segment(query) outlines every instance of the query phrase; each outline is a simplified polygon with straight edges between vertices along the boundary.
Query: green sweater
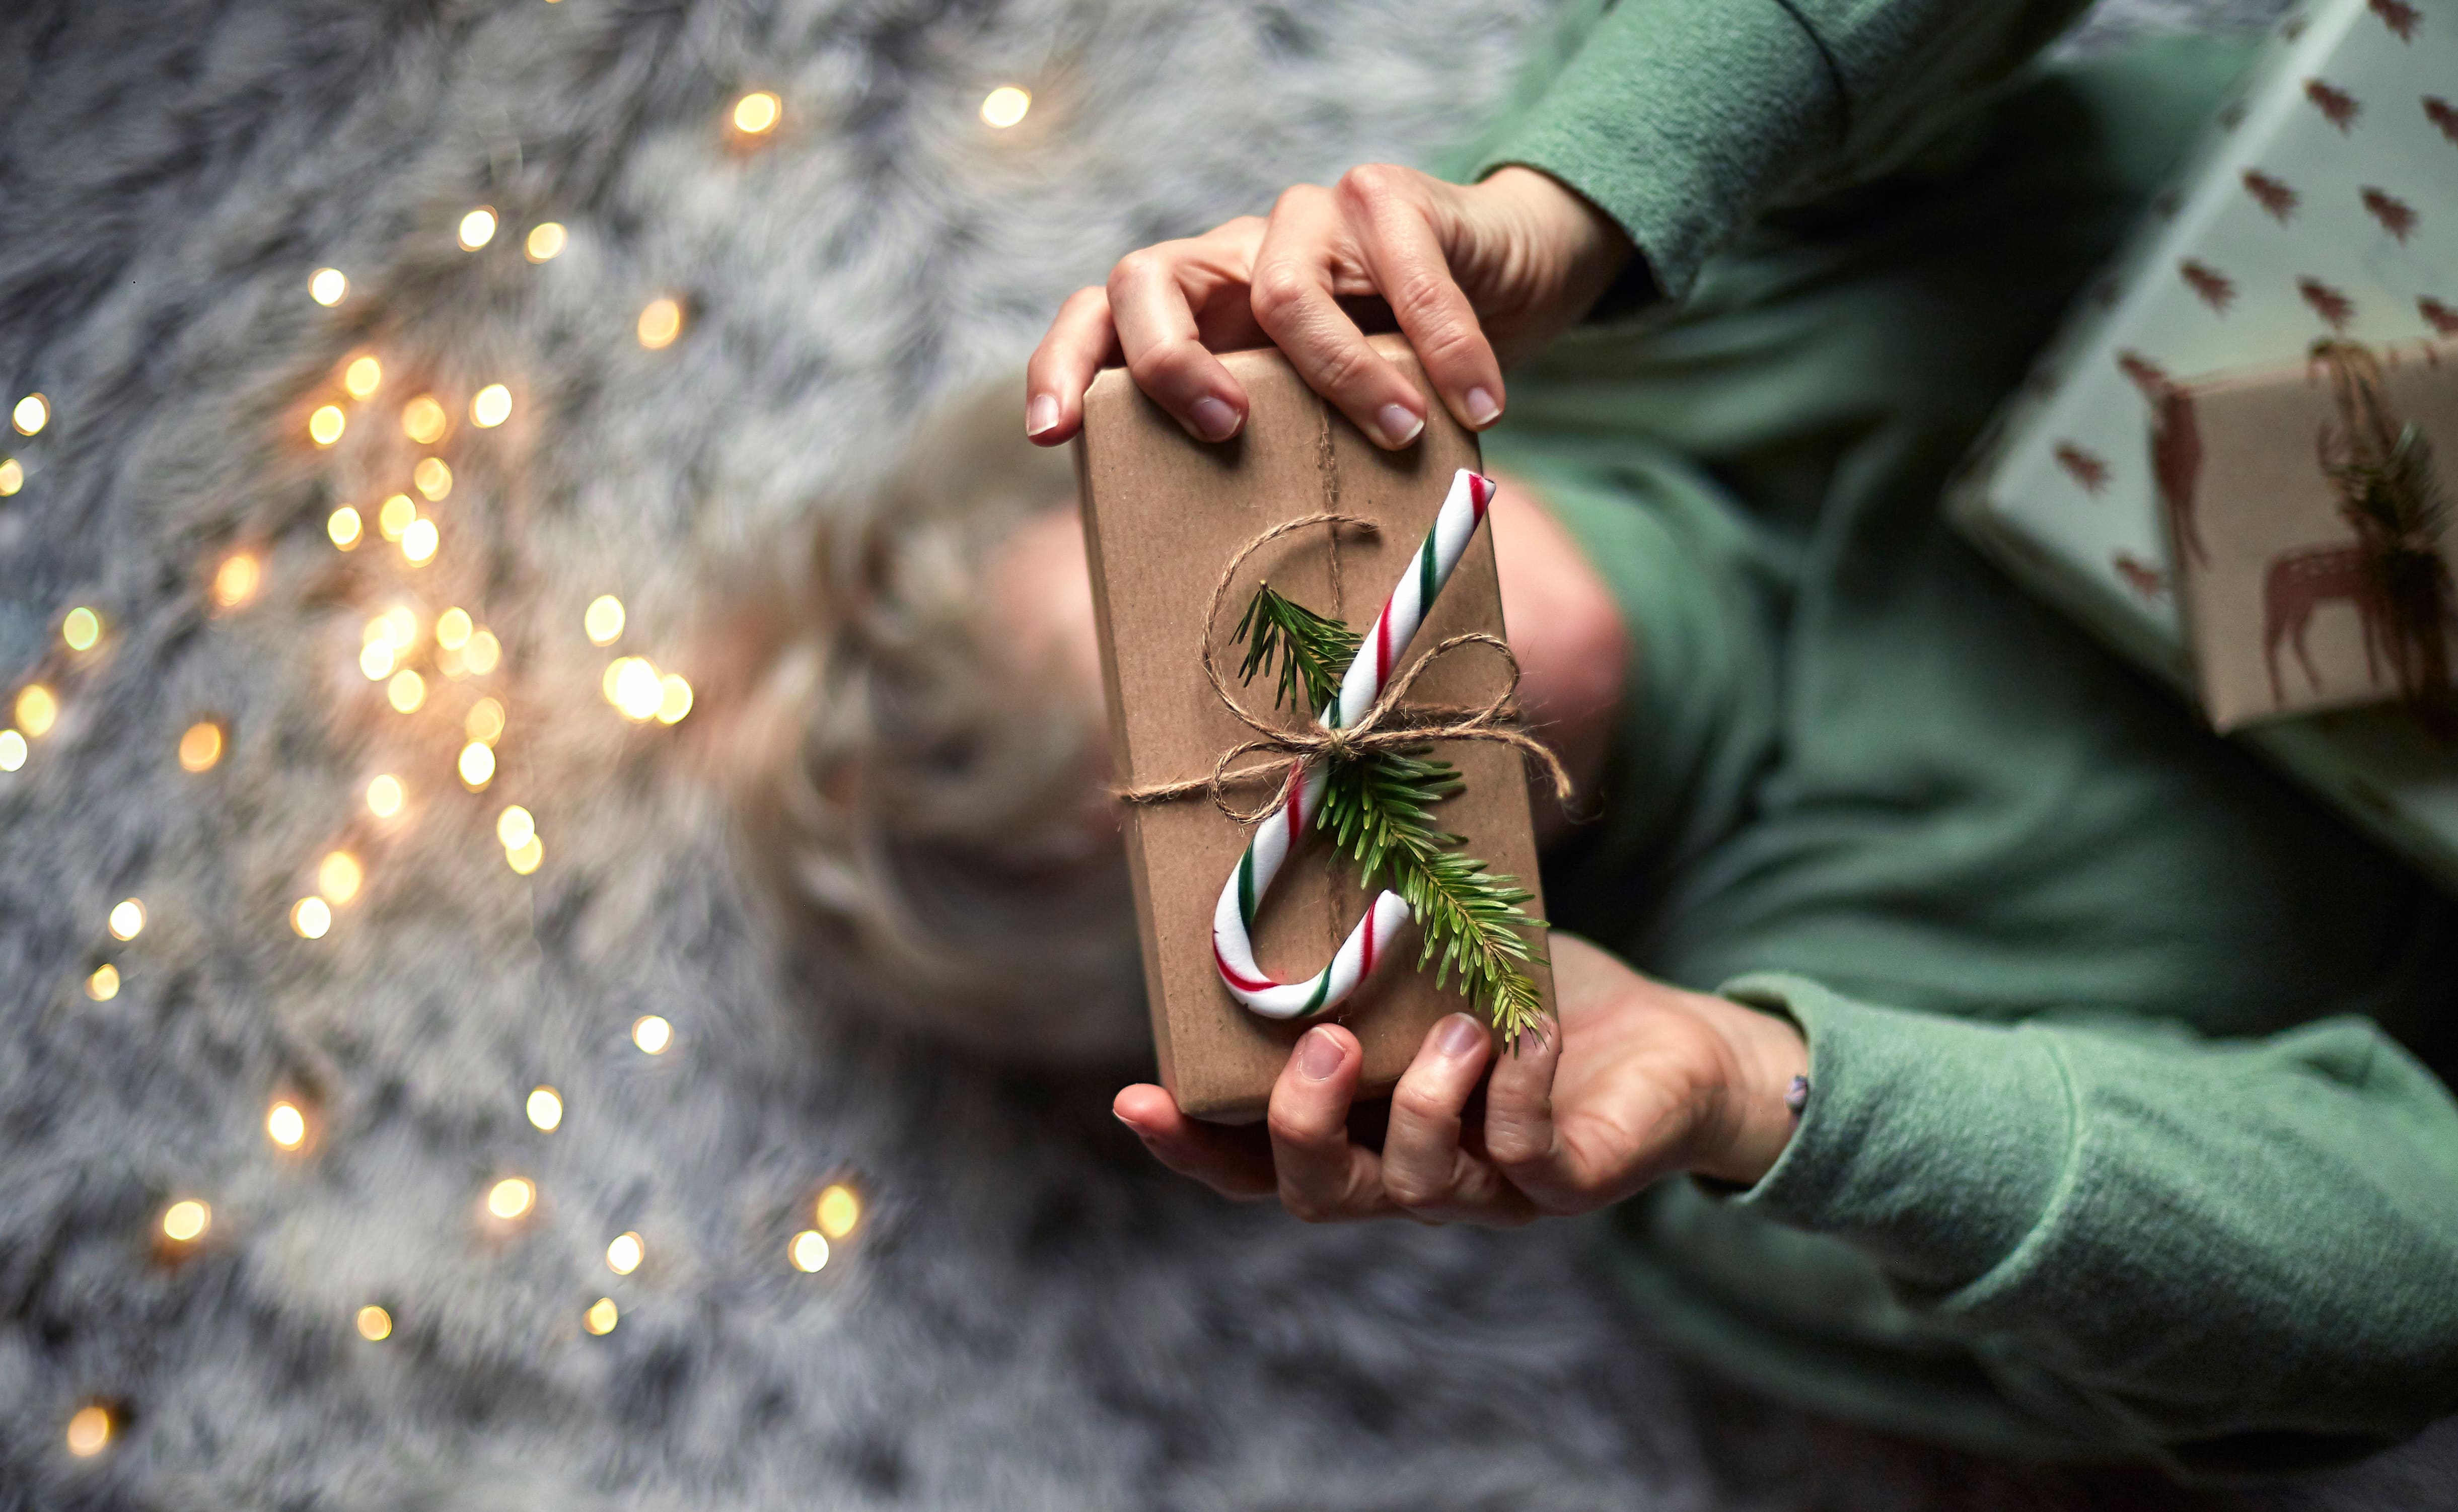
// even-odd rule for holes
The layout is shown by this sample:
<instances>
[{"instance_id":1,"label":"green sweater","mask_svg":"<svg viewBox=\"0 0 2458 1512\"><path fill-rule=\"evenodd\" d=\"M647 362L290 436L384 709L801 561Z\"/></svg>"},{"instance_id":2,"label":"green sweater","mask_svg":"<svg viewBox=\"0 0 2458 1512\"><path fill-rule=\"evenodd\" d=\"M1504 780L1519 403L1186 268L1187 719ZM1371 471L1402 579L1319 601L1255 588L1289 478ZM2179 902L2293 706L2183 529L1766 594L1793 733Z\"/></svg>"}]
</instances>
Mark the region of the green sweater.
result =
<instances>
[{"instance_id":1,"label":"green sweater","mask_svg":"<svg viewBox=\"0 0 2458 1512\"><path fill-rule=\"evenodd\" d=\"M1626 227L1669 301L1575 334L1511 380L1511 409L1488 456L1539 487L1614 588L1639 647L1600 820L1548 870L1555 917L1653 972L1792 1016L1808 1039L1814 1093L1786 1154L1746 1192L1664 1183L1612 1216L1615 1261L1674 1341L1787 1396L1889 1428L2011 1452L2156 1460L2190 1473L2295 1468L2366 1453L2458 1408L2458 1106L2429 1067L2458 1064L2458 917L2416 878L2009 586L1944 529L1936 500L1950 468L2243 64L2244 46L2177 42L1995 84L2073 8L1969 0L1628 0L1569 39L1474 163L1530 163L1572 184Z\"/></svg>"}]
</instances>

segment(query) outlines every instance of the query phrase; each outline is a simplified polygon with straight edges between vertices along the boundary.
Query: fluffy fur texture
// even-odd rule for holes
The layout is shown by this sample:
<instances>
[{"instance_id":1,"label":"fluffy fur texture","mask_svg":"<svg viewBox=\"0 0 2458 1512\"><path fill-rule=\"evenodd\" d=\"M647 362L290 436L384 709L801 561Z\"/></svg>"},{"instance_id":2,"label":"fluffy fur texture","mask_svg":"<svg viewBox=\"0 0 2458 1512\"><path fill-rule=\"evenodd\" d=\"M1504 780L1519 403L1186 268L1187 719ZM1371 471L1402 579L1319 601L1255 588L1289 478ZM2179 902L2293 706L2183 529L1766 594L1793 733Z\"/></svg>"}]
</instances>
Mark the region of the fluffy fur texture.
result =
<instances>
[{"instance_id":1,"label":"fluffy fur texture","mask_svg":"<svg viewBox=\"0 0 2458 1512\"><path fill-rule=\"evenodd\" d=\"M18 0L0 26L0 383L56 404L0 515L0 678L48 677L65 713L0 792L0 1507L2049 1507L2152 1501L2153 1481L1991 1466L1819 1423L1673 1366L1584 1260L1588 1231L1315 1230L1219 1203L1155 1170L1105 1114L1110 1077L1027 1076L872 1030L825 938L794 951L765 918L717 785L749 690L731 685L723 629L747 561L802 559L810 514L872 501L932 398L1010 366L1053 300L1127 247L1264 204L1275 185L1434 142L1492 93L1538 5L1220 6L822 0ZM323 519L404 487L403 399L432 390L455 412L491 380L517 396L501 430L455 426L438 559L414 572L380 542L337 555ZM503 640L503 670L396 715L356 667L363 622L393 602L467 606ZM704 705L678 728L629 726L603 703L581 607L612 590L633 611L620 646L693 675ZM2350 1475L2237 1505L2372 1508L2445 1499L2458 1442L2446 1434ZM866 1223L816 1277L783 1263L818 1187L849 1173L870 1198ZM336 844L366 860L367 887L313 943L283 922ZM498 776L475 797L452 777L464 710L483 688L510 706ZM329 452L307 444L304 420L362 348L387 376ZM537 813L547 862L528 880L504 865L492 818L513 800ZM726 103L753 86L780 92L784 123L756 147L720 129ZM214 1226L193 1254L156 1248L161 1208L185 1194L211 1201ZM538 1182L538 1210L510 1232L480 1220L481 1193L507 1172ZM1037 91L1027 124L994 136L971 114L988 84L1014 77ZM211 612L210 572L239 549L266 564L252 603ZM172 759L179 730L205 715L227 721L228 754L201 776ZM122 1421L107 1453L73 1460L63 1425L97 1398ZM633 317L656 293L685 300L682 340L643 351ZM308 1148L284 1155L261 1131L278 1094L310 1109ZM82 659L57 651L61 612L97 605L109 635ZM408 780L408 812L380 825L358 797L378 771ZM549 217L573 228L561 258L531 267L519 238ZM462 252L453 227L482 201L505 217L491 246ZM520 1112L534 1084L562 1089L564 1124L543 1135ZM617 1279L600 1256L620 1231L646 1236L648 1263ZM103 932L111 903L136 894L151 922L126 944ZM676 1025L676 1047L648 1058L626 1036L651 1011ZM353 280L334 310L304 298L322 264ZM397 1320L381 1345L350 1326L370 1300ZM601 1295L623 1309L606 1338L579 1327ZM106 959L125 983L106 1003L79 985Z\"/></svg>"}]
</instances>

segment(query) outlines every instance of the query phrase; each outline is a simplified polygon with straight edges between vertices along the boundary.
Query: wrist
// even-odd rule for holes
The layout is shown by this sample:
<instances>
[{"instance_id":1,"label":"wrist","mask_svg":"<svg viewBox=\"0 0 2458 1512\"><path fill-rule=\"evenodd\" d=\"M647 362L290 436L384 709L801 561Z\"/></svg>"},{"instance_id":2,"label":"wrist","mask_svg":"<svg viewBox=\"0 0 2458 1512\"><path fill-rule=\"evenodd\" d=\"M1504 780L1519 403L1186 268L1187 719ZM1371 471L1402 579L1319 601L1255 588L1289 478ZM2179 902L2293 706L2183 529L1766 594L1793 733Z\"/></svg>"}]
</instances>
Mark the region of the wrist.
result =
<instances>
[{"instance_id":1,"label":"wrist","mask_svg":"<svg viewBox=\"0 0 2458 1512\"><path fill-rule=\"evenodd\" d=\"M1553 286L1553 319L1546 323L1564 329L1581 320L1635 256L1635 243L1615 220L1572 187L1539 170L1510 164L1496 170L1475 186L1523 222L1528 244L1543 250L1552 265L1549 280Z\"/></svg>"},{"instance_id":2,"label":"wrist","mask_svg":"<svg viewBox=\"0 0 2458 1512\"><path fill-rule=\"evenodd\" d=\"M1744 1187L1755 1185L1773 1166L1790 1141L1799 1117L1791 1093L1798 1080L1808 1074L1808 1052L1802 1031L1790 1020L1716 997L1698 996L1696 1005L1724 1044L1728 1067L1703 1123L1701 1146L1688 1166L1693 1172Z\"/></svg>"}]
</instances>

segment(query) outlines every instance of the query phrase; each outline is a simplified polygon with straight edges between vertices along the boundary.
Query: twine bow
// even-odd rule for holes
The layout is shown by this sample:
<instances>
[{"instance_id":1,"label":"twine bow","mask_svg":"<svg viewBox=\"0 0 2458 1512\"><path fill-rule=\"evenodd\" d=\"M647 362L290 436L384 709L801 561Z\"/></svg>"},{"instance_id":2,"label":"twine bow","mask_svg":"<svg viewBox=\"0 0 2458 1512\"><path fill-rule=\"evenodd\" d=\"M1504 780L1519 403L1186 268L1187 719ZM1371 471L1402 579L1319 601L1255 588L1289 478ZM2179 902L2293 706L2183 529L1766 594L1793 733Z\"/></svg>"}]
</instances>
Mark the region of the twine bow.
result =
<instances>
[{"instance_id":1,"label":"twine bow","mask_svg":"<svg viewBox=\"0 0 2458 1512\"><path fill-rule=\"evenodd\" d=\"M1567 768L1547 745L1511 723L1521 669L1509 645L1500 637L1478 631L1451 636L1423 652L1399 673L1353 723L1344 728L1315 722L1294 729L1276 724L1251 711L1232 692L1214 652L1214 632L1222 605L1243 564L1264 546L1285 534L1319 525L1374 532L1377 525L1358 517L1324 510L1285 521L1258 534L1231 557L1213 589L1202 624L1199 657L1204 675L1225 709L1256 735L1222 751L1208 777L1114 789L1115 797L1134 804L1160 803L1207 792L1220 812L1241 825L1254 824L1280 807L1294 781L1315 759L1346 760L1370 753L1398 751L1440 741L1480 741L1510 746L1546 769L1557 800L1568 806L1574 789ZM1469 645L1488 646L1500 654L1510 671L1509 682L1494 697L1477 706L1423 706L1402 702L1414 682L1442 657ZM1231 801L1228 790L1269 779L1272 796L1248 809ZM1233 771L1233 763L1260 750L1278 753L1275 758Z\"/></svg>"}]
</instances>

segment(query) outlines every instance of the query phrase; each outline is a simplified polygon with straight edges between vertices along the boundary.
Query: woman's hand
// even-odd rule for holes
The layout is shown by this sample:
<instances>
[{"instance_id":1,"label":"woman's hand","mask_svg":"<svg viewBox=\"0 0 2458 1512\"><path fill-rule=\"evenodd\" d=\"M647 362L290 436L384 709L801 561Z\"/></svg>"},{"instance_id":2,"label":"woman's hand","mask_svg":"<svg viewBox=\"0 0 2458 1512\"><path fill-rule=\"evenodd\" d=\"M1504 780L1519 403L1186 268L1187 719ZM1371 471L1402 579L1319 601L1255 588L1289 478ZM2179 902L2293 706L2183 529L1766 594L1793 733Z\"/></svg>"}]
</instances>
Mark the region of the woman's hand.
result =
<instances>
[{"instance_id":1,"label":"woman's hand","mask_svg":"<svg viewBox=\"0 0 2458 1512\"><path fill-rule=\"evenodd\" d=\"M1551 947L1561 1021L1552 1038L1494 1063L1480 1113L1470 1100L1494 1055L1486 1027L1464 1013L1437 1024L1393 1093L1387 1132L1379 1152L1353 1143L1346 1125L1363 1054L1349 1031L1326 1024L1302 1036L1274 1089L1263 1129L1227 1129L1188 1121L1162 1088L1143 1084L1122 1089L1113 1108L1163 1163L1239 1200L1275 1197L1307 1222L1406 1214L1426 1221L1516 1225L1541 1215L1577 1214L1623 1199L1668 1172L1687 1170L1748 1185L1766 1173L1790 1137L1794 1118L1783 1097L1807 1062L1802 1035L1787 1022L1718 998L1656 984L1575 936L1553 935Z\"/></svg>"},{"instance_id":2,"label":"woman's hand","mask_svg":"<svg viewBox=\"0 0 2458 1512\"><path fill-rule=\"evenodd\" d=\"M1140 387L1201 441L1226 441L1245 424L1248 399L1213 352L1278 344L1308 383L1385 447L1406 446L1424 427L1428 399L1373 350L1340 300L1377 296L1387 302L1445 404L1463 425L1483 430L1503 412L1502 361L1526 353L1584 316L1632 255L1631 241L1608 217L1554 179L1527 168L1504 168L1474 186L1457 186L1406 168L1374 164L1350 171L1332 188L1302 184L1282 194L1268 219L1242 217L1198 238L1157 244L1121 259L1103 288L1084 288L1068 300L1028 365L1027 432L1037 444L1059 445L1079 429L1083 393L1102 364L1123 361Z\"/></svg>"}]
</instances>

